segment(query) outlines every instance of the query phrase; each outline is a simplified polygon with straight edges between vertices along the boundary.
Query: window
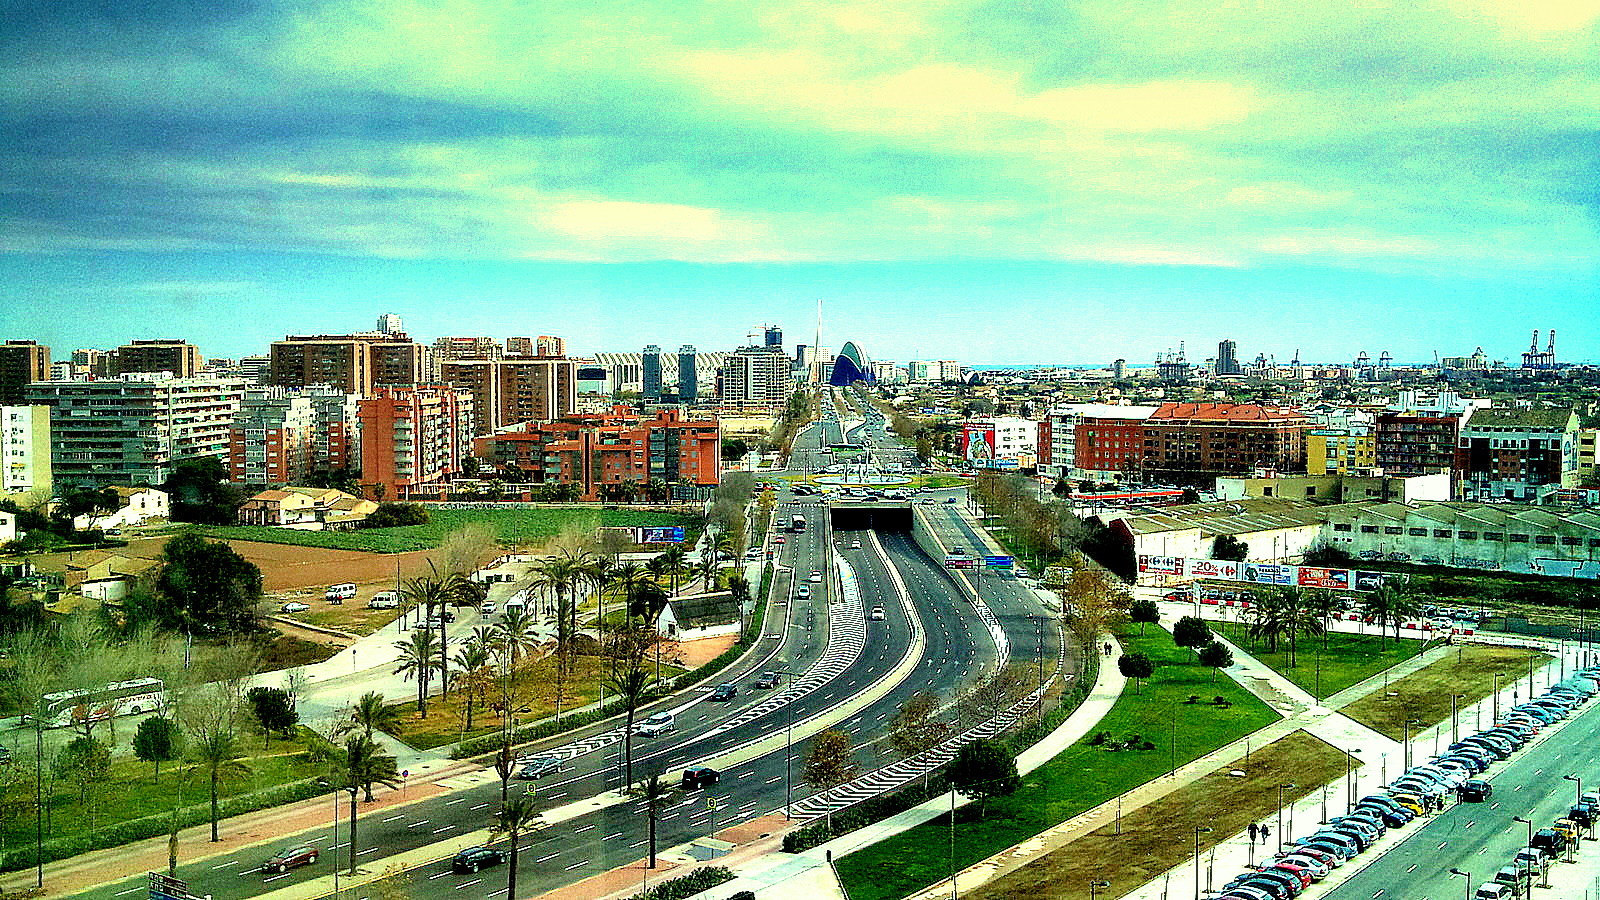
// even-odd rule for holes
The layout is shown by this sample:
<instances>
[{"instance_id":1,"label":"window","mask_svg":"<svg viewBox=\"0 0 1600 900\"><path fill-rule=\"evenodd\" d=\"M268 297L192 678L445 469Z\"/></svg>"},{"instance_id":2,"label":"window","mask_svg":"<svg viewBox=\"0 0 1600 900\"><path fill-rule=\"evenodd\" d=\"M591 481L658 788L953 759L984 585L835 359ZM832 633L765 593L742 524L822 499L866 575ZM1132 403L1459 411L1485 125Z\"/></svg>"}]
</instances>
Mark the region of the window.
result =
<instances>
[{"instance_id":1,"label":"window","mask_svg":"<svg viewBox=\"0 0 1600 900\"><path fill-rule=\"evenodd\" d=\"M1462 531L1457 533L1457 538L1460 540L1477 540L1477 533L1474 531Z\"/></svg>"},{"instance_id":2,"label":"window","mask_svg":"<svg viewBox=\"0 0 1600 900\"><path fill-rule=\"evenodd\" d=\"M1582 542L1582 538L1563 536L1560 540L1561 546L1573 546L1571 547L1581 546Z\"/></svg>"},{"instance_id":3,"label":"window","mask_svg":"<svg viewBox=\"0 0 1600 900\"><path fill-rule=\"evenodd\" d=\"M1527 543L1529 540L1529 535L1516 533L1511 533L1508 538L1510 542L1517 543Z\"/></svg>"},{"instance_id":4,"label":"window","mask_svg":"<svg viewBox=\"0 0 1600 900\"><path fill-rule=\"evenodd\" d=\"M1503 540L1503 534L1498 532L1484 532L1482 536L1485 541L1499 542Z\"/></svg>"},{"instance_id":5,"label":"window","mask_svg":"<svg viewBox=\"0 0 1600 900\"><path fill-rule=\"evenodd\" d=\"M1408 528L1406 533L1410 536L1423 537L1428 535L1428 529L1416 527Z\"/></svg>"},{"instance_id":6,"label":"window","mask_svg":"<svg viewBox=\"0 0 1600 900\"><path fill-rule=\"evenodd\" d=\"M1447 539L1452 536L1452 532L1448 529L1434 529L1432 533L1432 537Z\"/></svg>"},{"instance_id":7,"label":"window","mask_svg":"<svg viewBox=\"0 0 1600 900\"><path fill-rule=\"evenodd\" d=\"M1555 536L1549 535L1537 535L1534 542L1538 545L1553 545L1557 542Z\"/></svg>"},{"instance_id":8,"label":"window","mask_svg":"<svg viewBox=\"0 0 1600 900\"><path fill-rule=\"evenodd\" d=\"M1398 526L1385 526L1383 529L1383 533L1387 535L1398 535L1403 533L1403 529Z\"/></svg>"},{"instance_id":9,"label":"window","mask_svg":"<svg viewBox=\"0 0 1600 900\"><path fill-rule=\"evenodd\" d=\"M1362 534L1377 534L1379 530L1378 526L1370 525L1363 525L1359 527Z\"/></svg>"},{"instance_id":10,"label":"window","mask_svg":"<svg viewBox=\"0 0 1600 900\"><path fill-rule=\"evenodd\" d=\"M1346 523L1335 523L1332 529L1336 532L1350 532L1352 529L1351 525Z\"/></svg>"}]
</instances>

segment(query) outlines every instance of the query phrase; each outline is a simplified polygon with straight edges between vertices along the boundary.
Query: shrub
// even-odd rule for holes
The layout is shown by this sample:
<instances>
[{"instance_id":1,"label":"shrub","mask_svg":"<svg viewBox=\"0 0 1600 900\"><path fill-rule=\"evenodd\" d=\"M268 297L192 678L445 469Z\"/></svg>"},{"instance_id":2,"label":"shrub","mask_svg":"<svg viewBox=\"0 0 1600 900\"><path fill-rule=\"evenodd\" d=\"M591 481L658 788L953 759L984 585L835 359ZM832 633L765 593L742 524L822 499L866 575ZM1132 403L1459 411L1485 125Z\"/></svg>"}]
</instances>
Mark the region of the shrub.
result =
<instances>
[{"instance_id":1,"label":"shrub","mask_svg":"<svg viewBox=\"0 0 1600 900\"><path fill-rule=\"evenodd\" d=\"M711 866L695 870L686 875L665 881L647 890L634 895L630 900L682 900L731 880L735 877L731 871L724 867Z\"/></svg>"}]
</instances>

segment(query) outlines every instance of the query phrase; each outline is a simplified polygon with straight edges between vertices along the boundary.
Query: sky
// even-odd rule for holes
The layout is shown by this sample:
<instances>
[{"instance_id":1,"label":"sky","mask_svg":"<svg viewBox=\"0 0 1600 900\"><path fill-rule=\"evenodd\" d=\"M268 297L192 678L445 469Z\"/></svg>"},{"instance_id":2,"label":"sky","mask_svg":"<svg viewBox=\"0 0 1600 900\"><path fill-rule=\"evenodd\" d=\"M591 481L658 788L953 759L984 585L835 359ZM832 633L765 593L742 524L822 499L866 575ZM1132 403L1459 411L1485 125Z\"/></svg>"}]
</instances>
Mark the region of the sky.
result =
<instances>
[{"instance_id":1,"label":"sky","mask_svg":"<svg viewBox=\"0 0 1600 900\"><path fill-rule=\"evenodd\" d=\"M1326 0L1316 3L1202 0L592 0L583 4L494 0L0 0L0 339L38 339L65 353L147 337L184 337L213 357L260 353L282 334L370 329L380 313L399 312L413 336L561 334L575 353L658 345L730 349L763 322L784 326L789 342L812 342L817 300L824 301L823 346L856 340L877 360L954 358L977 364L1146 362L1182 341L1198 360L1232 337L1242 356L1348 361L1361 351L1407 361L1484 351L1514 362L1535 329L1558 328L1562 360L1600 361L1596 260L1600 178L1600 0Z\"/></svg>"}]
</instances>

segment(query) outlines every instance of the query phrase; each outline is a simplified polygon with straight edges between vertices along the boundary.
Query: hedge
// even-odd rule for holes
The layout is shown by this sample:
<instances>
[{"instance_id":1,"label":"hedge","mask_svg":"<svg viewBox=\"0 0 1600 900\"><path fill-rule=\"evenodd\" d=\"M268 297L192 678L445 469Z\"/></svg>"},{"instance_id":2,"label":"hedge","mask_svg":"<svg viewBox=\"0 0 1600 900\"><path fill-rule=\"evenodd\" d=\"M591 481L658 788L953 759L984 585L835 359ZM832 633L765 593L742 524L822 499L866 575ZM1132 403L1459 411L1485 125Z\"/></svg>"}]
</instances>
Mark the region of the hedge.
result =
<instances>
[{"instance_id":1,"label":"hedge","mask_svg":"<svg viewBox=\"0 0 1600 900\"><path fill-rule=\"evenodd\" d=\"M686 875L665 881L647 890L634 895L630 900L682 900L732 880L735 876L728 868L715 866L698 869Z\"/></svg>"}]
</instances>

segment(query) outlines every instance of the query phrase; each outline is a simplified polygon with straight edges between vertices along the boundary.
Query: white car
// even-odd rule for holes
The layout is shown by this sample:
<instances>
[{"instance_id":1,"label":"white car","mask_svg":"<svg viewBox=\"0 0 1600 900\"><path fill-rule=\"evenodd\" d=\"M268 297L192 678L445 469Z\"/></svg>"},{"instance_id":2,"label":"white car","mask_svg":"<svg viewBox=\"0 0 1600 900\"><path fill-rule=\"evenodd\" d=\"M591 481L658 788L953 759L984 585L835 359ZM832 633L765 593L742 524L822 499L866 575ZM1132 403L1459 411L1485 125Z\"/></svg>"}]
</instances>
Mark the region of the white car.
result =
<instances>
[{"instance_id":1,"label":"white car","mask_svg":"<svg viewBox=\"0 0 1600 900\"><path fill-rule=\"evenodd\" d=\"M851 547L852 550L859 550L862 546L860 540L856 540L852 542Z\"/></svg>"},{"instance_id":2,"label":"white car","mask_svg":"<svg viewBox=\"0 0 1600 900\"><path fill-rule=\"evenodd\" d=\"M285 603L280 607L280 611L284 613L299 613L309 611L310 606L304 603L298 601Z\"/></svg>"},{"instance_id":3,"label":"white car","mask_svg":"<svg viewBox=\"0 0 1600 900\"><path fill-rule=\"evenodd\" d=\"M814 584L821 583L823 579L821 573L818 571L813 571L809 577L809 581Z\"/></svg>"},{"instance_id":4,"label":"white car","mask_svg":"<svg viewBox=\"0 0 1600 900\"><path fill-rule=\"evenodd\" d=\"M873 621L881 621L885 620L885 612L883 606L874 606L870 613L869 619Z\"/></svg>"},{"instance_id":5,"label":"white car","mask_svg":"<svg viewBox=\"0 0 1600 900\"><path fill-rule=\"evenodd\" d=\"M495 601L491 600L485 600L480 605L479 609L482 616L489 616L496 612L497 608Z\"/></svg>"},{"instance_id":6,"label":"white car","mask_svg":"<svg viewBox=\"0 0 1600 900\"><path fill-rule=\"evenodd\" d=\"M634 729L635 734L642 737L652 737L667 733L675 730L675 720L673 714L669 712L658 712L650 716L641 723L637 724Z\"/></svg>"}]
</instances>

